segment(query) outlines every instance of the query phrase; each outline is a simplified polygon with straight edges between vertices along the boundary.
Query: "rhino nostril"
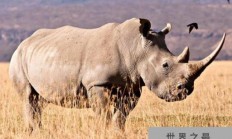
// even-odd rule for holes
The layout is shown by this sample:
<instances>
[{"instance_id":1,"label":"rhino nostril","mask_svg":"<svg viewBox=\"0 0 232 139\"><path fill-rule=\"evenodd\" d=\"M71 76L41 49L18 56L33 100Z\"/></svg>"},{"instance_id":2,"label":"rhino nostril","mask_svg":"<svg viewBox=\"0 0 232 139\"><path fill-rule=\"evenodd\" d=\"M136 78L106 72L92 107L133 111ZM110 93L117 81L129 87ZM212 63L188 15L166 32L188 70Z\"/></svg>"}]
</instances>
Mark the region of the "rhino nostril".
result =
<instances>
[{"instance_id":1,"label":"rhino nostril","mask_svg":"<svg viewBox=\"0 0 232 139\"><path fill-rule=\"evenodd\" d=\"M179 89L179 90L183 88L183 85L181 83L177 85L177 89Z\"/></svg>"},{"instance_id":2,"label":"rhino nostril","mask_svg":"<svg viewBox=\"0 0 232 139\"><path fill-rule=\"evenodd\" d=\"M182 94L180 92L178 95L178 98L182 98Z\"/></svg>"}]
</instances>

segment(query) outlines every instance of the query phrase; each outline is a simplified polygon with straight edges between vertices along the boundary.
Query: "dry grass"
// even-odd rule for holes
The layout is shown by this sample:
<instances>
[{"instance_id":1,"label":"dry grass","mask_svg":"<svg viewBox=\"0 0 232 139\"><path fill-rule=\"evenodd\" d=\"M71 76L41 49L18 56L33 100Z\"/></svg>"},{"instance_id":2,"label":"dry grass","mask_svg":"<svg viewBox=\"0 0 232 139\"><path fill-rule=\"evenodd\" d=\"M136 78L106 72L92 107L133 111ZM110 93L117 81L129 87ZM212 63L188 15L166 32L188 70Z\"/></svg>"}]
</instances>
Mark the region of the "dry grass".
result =
<instances>
[{"instance_id":1,"label":"dry grass","mask_svg":"<svg viewBox=\"0 0 232 139\"><path fill-rule=\"evenodd\" d=\"M50 105L44 110L42 122L43 124L43 128L42 130L34 132L30 137L25 131L22 113L22 102L17 94L12 87L8 78L8 63L4 63L0 64L0 138L59 138L64 138L68 139L75 138L147 138L147 131L149 127L156 126L176 126L181 127L188 126L192 127L195 126L199 127L200 126L219 126L221 127L232 126L232 67L232 62L215 62L207 69L197 81L195 85L195 92L185 100L180 102L168 103L158 98L145 88L144 87L142 97L139 102L139 103L135 109L130 115L126 124L126 133L117 133L109 129L105 130L94 118L93 113L88 109L82 110L62 108L54 105Z\"/></svg>"}]
</instances>

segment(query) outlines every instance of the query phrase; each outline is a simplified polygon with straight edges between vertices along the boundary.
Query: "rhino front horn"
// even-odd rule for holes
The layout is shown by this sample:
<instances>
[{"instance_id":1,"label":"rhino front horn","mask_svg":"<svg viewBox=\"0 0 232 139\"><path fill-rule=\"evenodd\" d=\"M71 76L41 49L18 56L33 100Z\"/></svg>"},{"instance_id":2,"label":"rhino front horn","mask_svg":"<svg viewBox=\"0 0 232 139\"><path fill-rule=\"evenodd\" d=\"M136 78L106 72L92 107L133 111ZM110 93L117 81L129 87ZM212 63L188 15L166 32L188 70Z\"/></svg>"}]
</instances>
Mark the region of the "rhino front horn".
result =
<instances>
[{"instance_id":1,"label":"rhino front horn","mask_svg":"<svg viewBox=\"0 0 232 139\"><path fill-rule=\"evenodd\" d=\"M190 77L193 77L191 78L196 79L204 70L209 64L213 62L213 61L216 57L222 48L225 40L226 34L224 33L222 38L217 47L211 54L202 60L197 62L191 63L188 64L190 71Z\"/></svg>"},{"instance_id":2,"label":"rhino front horn","mask_svg":"<svg viewBox=\"0 0 232 139\"><path fill-rule=\"evenodd\" d=\"M167 26L160 31L165 35L169 33L171 31L172 27L170 23L167 23Z\"/></svg>"}]
</instances>

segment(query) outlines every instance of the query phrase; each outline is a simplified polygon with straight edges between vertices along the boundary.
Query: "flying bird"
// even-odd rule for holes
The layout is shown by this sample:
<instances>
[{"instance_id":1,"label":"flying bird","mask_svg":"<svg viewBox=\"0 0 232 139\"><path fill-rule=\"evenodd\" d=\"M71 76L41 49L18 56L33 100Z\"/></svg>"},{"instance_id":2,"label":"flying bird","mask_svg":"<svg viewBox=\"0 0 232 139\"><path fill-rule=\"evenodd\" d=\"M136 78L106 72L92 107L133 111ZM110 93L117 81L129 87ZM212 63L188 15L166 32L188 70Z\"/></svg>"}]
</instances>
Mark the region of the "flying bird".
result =
<instances>
[{"instance_id":1,"label":"flying bird","mask_svg":"<svg viewBox=\"0 0 232 139\"><path fill-rule=\"evenodd\" d=\"M192 23L186 26L189 27L189 33L192 33L190 32L194 29L192 28L198 29L198 24L196 23Z\"/></svg>"}]
</instances>

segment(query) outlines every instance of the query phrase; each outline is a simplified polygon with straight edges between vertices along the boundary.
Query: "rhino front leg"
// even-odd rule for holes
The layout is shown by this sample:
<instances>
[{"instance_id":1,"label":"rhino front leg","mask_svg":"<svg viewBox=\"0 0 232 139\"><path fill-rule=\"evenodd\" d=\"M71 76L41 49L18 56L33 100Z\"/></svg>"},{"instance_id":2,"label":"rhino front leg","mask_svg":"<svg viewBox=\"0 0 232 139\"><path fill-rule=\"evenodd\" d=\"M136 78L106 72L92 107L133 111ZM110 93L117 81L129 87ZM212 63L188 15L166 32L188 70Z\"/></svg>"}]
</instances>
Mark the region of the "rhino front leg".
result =
<instances>
[{"instance_id":1,"label":"rhino front leg","mask_svg":"<svg viewBox=\"0 0 232 139\"><path fill-rule=\"evenodd\" d=\"M93 86L95 87L93 87L88 91L88 95L90 106L97 115L101 115L105 113L109 107L109 95L107 93L107 89L103 87Z\"/></svg>"},{"instance_id":2,"label":"rhino front leg","mask_svg":"<svg viewBox=\"0 0 232 139\"><path fill-rule=\"evenodd\" d=\"M43 102L43 100L30 84L26 88L26 94L24 102L24 106L25 110L24 109L25 115L25 122L30 133L34 130L40 128L42 126L41 121L41 116L42 108L45 104L45 102Z\"/></svg>"},{"instance_id":3,"label":"rhino front leg","mask_svg":"<svg viewBox=\"0 0 232 139\"><path fill-rule=\"evenodd\" d=\"M126 117L127 117L121 110L117 109L114 107L115 110L113 111L109 111L110 115L109 113L109 117L111 117L111 123L108 124L112 127L120 130L123 131L125 130Z\"/></svg>"},{"instance_id":4,"label":"rhino front leg","mask_svg":"<svg viewBox=\"0 0 232 139\"><path fill-rule=\"evenodd\" d=\"M104 125L103 128L106 128L110 120L110 118L108 114L110 98L108 93L110 92L105 88L103 87L93 86L88 92L88 97L90 106L95 113L97 117L98 121L102 125Z\"/></svg>"},{"instance_id":5,"label":"rhino front leg","mask_svg":"<svg viewBox=\"0 0 232 139\"><path fill-rule=\"evenodd\" d=\"M124 131L125 129L126 118L136 105L140 96L140 92L139 91L139 96L137 96L137 92L133 92L133 94L131 94L132 92L128 90L128 92L122 92L126 90L124 89L110 89L103 87L94 87L89 90L88 94L90 102L91 107L94 111L99 117L100 119L104 119L106 123L106 126L110 126L113 128L120 129L118 130Z\"/></svg>"},{"instance_id":6,"label":"rhino front leg","mask_svg":"<svg viewBox=\"0 0 232 139\"><path fill-rule=\"evenodd\" d=\"M89 90L88 94L90 105L93 110L98 118L98 121L100 121L104 123L105 128L108 127L110 126L108 125L115 125L113 126L120 129L124 129L121 127L124 127L125 121L124 116L122 116L120 112L115 109L111 104L111 90L108 89L104 87L100 87L96 86ZM120 118L123 117L123 119Z\"/></svg>"},{"instance_id":7,"label":"rhino front leg","mask_svg":"<svg viewBox=\"0 0 232 139\"><path fill-rule=\"evenodd\" d=\"M138 89L133 90L131 87L130 88L120 89L117 90L115 94L115 92L112 92L112 103L114 107L114 111L110 111L112 112L112 125L116 125L116 127L118 127L123 130L125 130L125 125L126 119L130 113L135 107L136 106L141 94L141 91Z\"/></svg>"}]
</instances>

